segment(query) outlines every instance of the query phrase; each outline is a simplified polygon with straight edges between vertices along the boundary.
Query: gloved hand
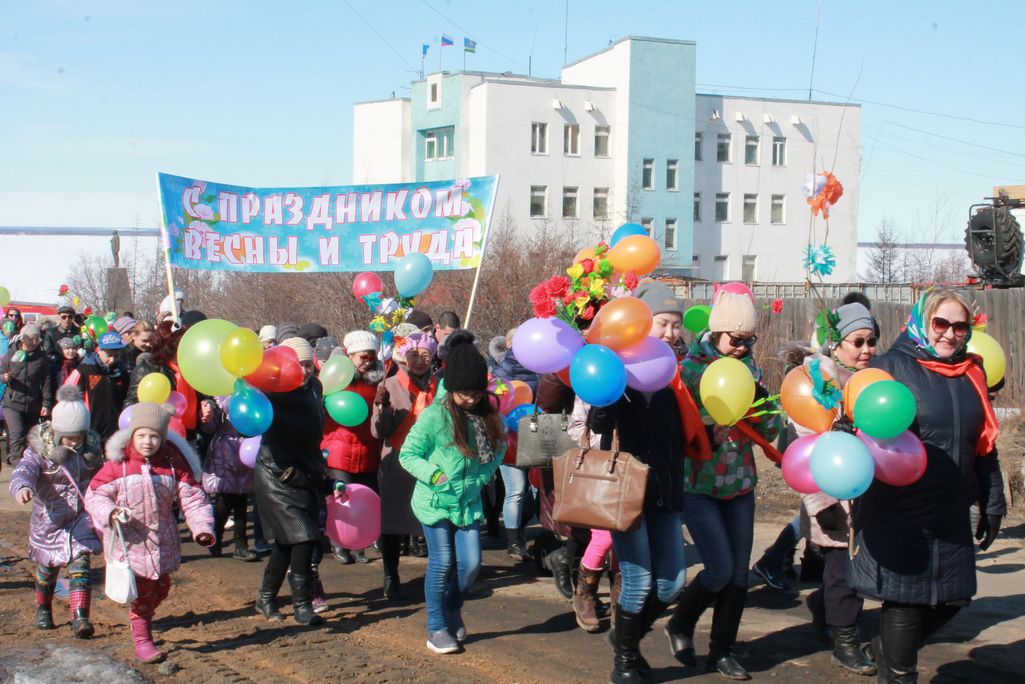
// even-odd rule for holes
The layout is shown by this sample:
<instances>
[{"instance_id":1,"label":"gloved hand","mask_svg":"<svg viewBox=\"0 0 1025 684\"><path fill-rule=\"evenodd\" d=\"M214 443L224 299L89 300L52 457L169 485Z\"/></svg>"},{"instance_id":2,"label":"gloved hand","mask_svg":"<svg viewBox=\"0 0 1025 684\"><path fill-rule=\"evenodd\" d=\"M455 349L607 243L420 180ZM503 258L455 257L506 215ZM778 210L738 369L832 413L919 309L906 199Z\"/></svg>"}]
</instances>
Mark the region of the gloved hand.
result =
<instances>
[{"instance_id":1,"label":"gloved hand","mask_svg":"<svg viewBox=\"0 0 1025 684\"><path fill-rule=\"evenodd\" d=\"M205 547L209 547L213 545L215 540L213 535L209 533L204 532L196 536L195 540L198 545Z\"/></svg>"},{"instance_id":2,"label":"gloved hand","mask_svg":"<svg viewBox=\"0 0 1025 684\"><path fill-rule=\"evenodd\" d=\"M847 514L839 503L836 503L817 513L815 517L823 531L832 532L842 531L846 527L847 521Z\"/></svg>"},{"instance_id":3,"label":"gloved hand","mask_svg":"<svg viewBox=\"0 0 1025 684\"><path fill-rule=\"evenodd\" d=\"M112 525L115 521L125 525L130 522L133 518L132 514L130 509L122 507L117 507L110 513L110 521Z\"/></svg>"},{"instance_id":4,"label":"gloved hand","mask_svg":"<svg viewBox=\"0 0 1025 684\"><path fill-rule=\"evenodd\" d=\"M975 534L975 539L980 540L979 549L985 552L990 547L997 536L1002 522L1002 516L994 514L981 514Z\"/></svg>"}]
</instances>

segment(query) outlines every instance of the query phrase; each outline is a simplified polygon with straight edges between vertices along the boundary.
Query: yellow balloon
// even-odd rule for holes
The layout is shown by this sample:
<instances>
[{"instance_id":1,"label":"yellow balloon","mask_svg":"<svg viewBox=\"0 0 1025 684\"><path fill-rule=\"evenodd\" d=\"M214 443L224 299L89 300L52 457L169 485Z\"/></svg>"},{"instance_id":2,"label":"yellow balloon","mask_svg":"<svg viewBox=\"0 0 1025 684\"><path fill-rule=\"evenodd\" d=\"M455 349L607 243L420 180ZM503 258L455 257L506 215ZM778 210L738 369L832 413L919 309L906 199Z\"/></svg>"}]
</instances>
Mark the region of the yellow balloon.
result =
<instances>
[{"instance_id":1,"label":"yellow balloon","mask_svg":"<svg viewBox=\"0 0 1025 684\"><path fill-rule=\"evenodd\" d=\"M154 372L146 375L140 382L138 388L138 398L140 403L164 403L169 398L171 390L170 382L166 376L158 372Z\"/></svg>"},{"instance_id":2,"label":"yellow balloon","mask_svg":"<svg viewBox=\"0 0 1025 684\"><path fill-rule=\"evenodd\" d=\"M238 377L244 377L256 371L263 359L263 346L257 334L250 329L239 327L229 333L222 342L219 351L221 363L226 371Z\"/></svg>"},{"instance_id":3,"label":"yellow balloon","mask_svg":"<svg viewBox=\"0 0 1025 684\"><path fill-rule=\"evenodd\" d=\"M6 307L10 302L11 297L9 292L6 287L0 286L0 307Z\"/></svg>"},{"instance_id":4,"label":"yellow balloon","mask_svg":"<svg viewBox=\"0 0 1025 684\"><path fill-rule=\"evenodd\" d=\"M699 395L706 412L720 425L732 425L749 411L755 395L755 381L751 372L744 363L734 358L724 357L715 361L706 368L701 377L699 388Z\"/></svg>"},{"instance_id":5,"label":"yellow balloon","mask_svg":"<svg viewBox=\"0 0 1025 684\"><path fill-rule=\"evenodd\" d=\"M967 352L982 356L988 387L993 387L1003 379L1006 371L1006 355L999 343L989 334L979 331L973 331L971 338L967 346Z\"/></svg>"}]
</instances>

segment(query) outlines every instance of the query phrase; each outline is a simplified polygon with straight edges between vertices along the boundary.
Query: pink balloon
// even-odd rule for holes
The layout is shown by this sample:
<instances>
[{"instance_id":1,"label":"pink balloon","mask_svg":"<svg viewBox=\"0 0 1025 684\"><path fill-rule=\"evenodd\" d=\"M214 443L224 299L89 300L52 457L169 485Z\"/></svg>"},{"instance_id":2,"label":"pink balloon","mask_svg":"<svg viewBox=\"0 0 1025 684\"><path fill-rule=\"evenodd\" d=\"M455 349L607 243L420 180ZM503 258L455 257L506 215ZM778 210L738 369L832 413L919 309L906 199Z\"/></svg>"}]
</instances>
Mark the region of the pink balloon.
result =
<instances>
[{"instance_id":1,"label":"pink balloon","mask_svg":"<svg viewBox=\"0 0 1025 684\"><path fill-rule=\"evenodd\" d=\"M258 436L250 437L243 439L240 444L239 455L240 461L249 468L254 468L260 447L261 447L262 437Z\"/></svg>"},{"instance_id":2,"label":"pink balloon","mask_svg":"<svg viewBox=\"0 0 1025 684\"><path fill-rule=\"evenodd\" d=\"M175 391L171 391L166 403L170 403L174 408L176 417L182 418L187 408L187 400L182 393Z\"/></svg>"},{"instance_id":3,"label":"pink balloon","mask_svg":"<svg viewBox=\"0 0 1025 684\"><path fill-rule=\"evenodd\" d=\"M118 426L120 430L125 430L129 428L131 420L131 417L134 405L128 405L120 414L118 420Z\"/></svg>"},{"instance_id":4,"label":"pink balloon","mask_svg":"<svg viewBox=\"0 0 1025 684\"><path fill-rule=\"evenodd\" d=\"M714 292L725 291L737 295L745 295L749 297L754 304L755 302L755 296L748 286L744 283L735 281L714 285Z\"/></svg>"},{"instance_id":5,"label":"pink balloon","mask_svg":"<svg viewBox=\"0 0 1025 684\"><path fill-rule=\"evenodd\" d=\"M373 544L380 535L381 525L380 498L373 490L366 486L357 484L350 484L345 486L345 491L338 497L331 495L326 498L327 511L326 534L335 545L347 549L363 549Z\"/></svg>"},{"instance_id":6,"label":"pink balloon","mask_svg":"<svg viewBox=\"0 0 1025 684\"><path fill-rule=\"evenodd\" d=\"M617 352L626 369L628 386L641 392L653 392L666 387L675 375L678 363L672 348L662 340L648 336L634 346Z\"/></svg>"},{"instance_id":7,"label":"pink balloon","mask_svg":"<svg viewBox=\"0 0 1025 684\"><path fill-rule=\"evenodd\" d=\"M782 463L782 476L789 486L799 493L806 494L818 493L820 489L815 482L810 469L810 458L815 443L820 436L819 433L802 437L789 444L783 456Z\"/></svg>"},{"instance_id":8,"label":"pink balloon","mask_svg":"<svg viewBox=\"0 0 1025 684\"><path fill-rule=\"evenodd\" d=\"M884 483L896 486L906 486L914 483L925 473L927 460L925 447L917 436L908 430L894 438L887 440L877 439L858 429L857 436L868 448L875 462L875 477Z\"/></svg>"},{"instance_id":9,"label":"pink balloon","mask_svg":"<svg viewBox=\"0 0 1025 684\"><path fill-rule=\"evenodd\" d=\"M494 399L497 399L497 406L495 401L492 402L495 408L503 415L507 414L510 409L513 408L513 403L515 398L512 386L508 380L502 380L506 388L503 394L499 395L495 395ZM498 379L494 378L489 382L487 389L488 393L494 395L498 385Z\"/></svg>"},{"instance_id":10,"label":"pink balloon","mask_svg":"<svg viewBox=\"0 0 1025 684\"><path fill-rule=\"evenodd\" d=\"M380 293L384 291L384 287L382 279L375 273L369 272L362 272L355 277L353 281L352 290L353 296L358 300L362 302L363 297L376 292Z\"/></svg>"}]
</instances>

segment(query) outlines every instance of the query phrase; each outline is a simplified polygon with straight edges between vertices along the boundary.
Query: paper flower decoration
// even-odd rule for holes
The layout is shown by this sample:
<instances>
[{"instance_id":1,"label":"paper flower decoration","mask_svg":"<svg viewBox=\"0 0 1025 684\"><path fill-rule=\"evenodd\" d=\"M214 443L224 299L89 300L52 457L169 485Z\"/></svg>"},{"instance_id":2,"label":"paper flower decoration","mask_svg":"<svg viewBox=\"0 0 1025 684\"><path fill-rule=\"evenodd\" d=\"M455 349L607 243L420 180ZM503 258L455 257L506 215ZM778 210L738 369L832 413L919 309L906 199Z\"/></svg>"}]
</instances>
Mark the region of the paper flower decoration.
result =
<instances>
[{"instance_id":1,"label":"paper flower decoration","mask_svg":"<svg viewBox=\"0 0 1025 684\"><path fill-rule=\"evenodd\" d=\"M821 210L824 219L829 220L829 208L836 203L843 194L843 187L832 173L820 173L818 174L808 174L803 190L813 215L817 216Z\"/></svg>"},{"instance_id":2,"label":"paper flower decoration","mask_svg":"<svg viewBox=\"0 0 1025 684\"><path fill-rule=\"evenodd\" d=\"M832 273L836 265L836 259L828 245L823 244L815 247L809 244L805 247L804 268L812 274L822 276L828 276Z\"/></svg>"}]
</instances>

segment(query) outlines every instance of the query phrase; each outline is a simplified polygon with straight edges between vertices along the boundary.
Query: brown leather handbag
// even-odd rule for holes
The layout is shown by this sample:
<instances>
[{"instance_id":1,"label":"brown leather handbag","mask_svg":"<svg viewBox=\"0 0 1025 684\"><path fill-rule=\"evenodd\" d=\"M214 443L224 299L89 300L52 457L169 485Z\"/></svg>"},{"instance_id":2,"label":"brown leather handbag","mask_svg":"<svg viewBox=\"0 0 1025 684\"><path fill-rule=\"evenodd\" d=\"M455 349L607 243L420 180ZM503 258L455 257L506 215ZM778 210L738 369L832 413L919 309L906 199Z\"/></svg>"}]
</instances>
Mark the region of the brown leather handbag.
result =
<instances>
[{"instance_id":1,"label":"brown leather handbag","mask_svg":"<svg viewBox=\"0 0 1025 684\"><path fill-rule=\"evenodd\" d=\"M623 532L634 529L639 525L644 503L649 467L630 454L619 450L619 437L618 428L613 431L611 451L598 450L590 448L590 430L585 428L580 444L552 460L555 491L555 503L552 516L556 522L574 526Z\"/></svg>"}]
</instances>

